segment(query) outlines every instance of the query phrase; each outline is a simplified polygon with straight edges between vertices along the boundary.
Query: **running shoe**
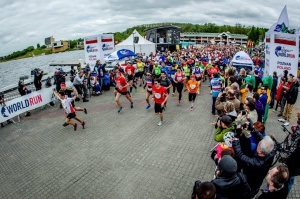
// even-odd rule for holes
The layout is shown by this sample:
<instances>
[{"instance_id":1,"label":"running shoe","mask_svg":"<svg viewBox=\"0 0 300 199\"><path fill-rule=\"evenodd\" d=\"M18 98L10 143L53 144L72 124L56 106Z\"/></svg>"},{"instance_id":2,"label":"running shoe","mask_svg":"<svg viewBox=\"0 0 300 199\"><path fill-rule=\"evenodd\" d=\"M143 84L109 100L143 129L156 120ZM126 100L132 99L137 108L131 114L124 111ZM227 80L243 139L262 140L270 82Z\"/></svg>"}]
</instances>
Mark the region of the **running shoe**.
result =
<instances>
[{"instance_id":1,"label":"running shoe","mask_svg":"<svg viewBox=\"0 0 300 199\"><path fill-rule=\"evenodd\" d=\"M181 101L179 99L178 101L178 105L180 105Z\"/></svg>"},{"instance_id":2,"label":"running shoe","mask_svg":"<svg viewBox=\"0 0 300 199\"><path fill-rule=\"evenodd\" d=\"M159 126L163 125L163 121L161 121L158 123L158 127Z\"/></svg>"},{"instance_id":3,"label":"running shoe","mask_svg":"<svg viewBox=\"0 0 300 199\"><path fill-rule=\"evenodd\" d=\"M82 126L84 130L85 127L85 122L83 120Z\"/></svg>"},{"instance_id":4,"label":"running shoe","mask_svg":"<svg viewBox=\"0 0 300 199\"><path fill-rule=\"evenodd\" d=\"M131 102L131 106L129 107L133 108L133 102Z\"/></svg>"},{"instance_id":5,"label":"running shoe","mask_svg":"<svg viewBox=\"0 0 300 199\"><path fill-rule=\"evenodd\" d=\"M193 111L193 107L191 106L190 110Z\"/></svg>"},{"instance_id":6,"label":"running shoe","mask_svg":"<svg viewBox=\"0 0 300 199\"><path fill-rule=\"evenodd\" d=\"M149 105L148 104L146 108L147 110L152 106L150 104Z\"/></svg>"},{"instance_id":7,"label":"running shoe","mask_svg":"<svg viewBox=\"0 0 300 199\"><path fill-rule=\"evenodd\" d=\"M87 109L85 107L84 110L83 110L86 115L87 113Z\"/></svg>"},{"instance_id":8,"label":"running shoe","mask_svg":"<svg viewBox=\"0 0 300 199\"><path fill-rule=\"evenodd\" d=\"M121 106L118 110L118 113L120 113L122 109L122 108Z\"/></svg>"},{"instance_id":9,"label":"running shoe","mask_svg":"<svg viewBox=\"0 0 300 199\"><path fill-rule=\"evenodd\" d=\"M286 120L282 118L281 118L277 120L281 122L286 122Z\"/></svg>"},{"instance_id":10,"label":"running shoe","mask_svg":"<svg viewBox=\"0 0 300 199\"><path fill-rule=\"evenodd\" d=\"M74 131L78 130L77 129L77 123L75 123L74 127Z\"/></svg>"},{"instance_id":11,"label":"running shoe","mask_svg":"<svg viewBox=\"0 0 300 199\"><path fill-rule=\"evenodd\" d=\"M65 127L69 125L70 124L64 123L63 126Z\"/></svg>"},{"instance_id":12,"label":"running shoe","mask_svg":"<svg viewBox=\"0 0 300 199\"><path fill-rule=\"evenodd\" d=\"M282 125L287 126L289 125L289 122L286 122Z\"/></svg>"},{"instance_id":13,"label":"running shoe","mask_svg":"<svg viewBox=\"0 0 300 199\"><path fill-rule=\"evenodd\" d=\"M274 108L273 112L277 112Z\"/></svg>"}]
</instances>

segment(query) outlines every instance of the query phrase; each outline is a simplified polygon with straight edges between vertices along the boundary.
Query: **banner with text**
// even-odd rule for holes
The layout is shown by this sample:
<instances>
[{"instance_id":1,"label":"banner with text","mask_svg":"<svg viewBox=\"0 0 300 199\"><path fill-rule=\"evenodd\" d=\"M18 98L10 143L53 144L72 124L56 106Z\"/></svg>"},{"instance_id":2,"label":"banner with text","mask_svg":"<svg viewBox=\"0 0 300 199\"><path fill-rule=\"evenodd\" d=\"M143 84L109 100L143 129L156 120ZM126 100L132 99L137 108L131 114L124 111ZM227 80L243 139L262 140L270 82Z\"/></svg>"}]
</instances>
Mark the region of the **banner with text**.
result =
<instances>
[{"instance_id":1,"label":"banner with text","mask_svg":"<svg viewBox=\"0 0 300 199\"><path fill-rule=\"evenodd\" d=\"M26 112L42 106L47 104L55 99L56 99L52 91L52 88L47 88L40 90L12 100L7 102L6 103L4 107L0 105L1 109L0 123L7 121L7 120Z\"/></svg>"},{"instance_id":2,"label":"banner with text","mask_svg":"<svg viewBox=\"0 0 300 199\"><path fill-rule=\"evenodd\" d=\"M283 76L283 71L286 70L293 75L297 76L298 65L299 49L299 36L293 34L283 33L266 33L265 52L265 74L273 75L272 74L275 70L279 78Z\"/></svg>"},{"instance_id":3,"label":"banner with text","mask_svg":"<svg viewBox=\"0 0 300 199\"><path fill-rule=\"evenodd\" d=\"M103 34L99 35L91 36L84 38L85 62L90 64L91 70L93 70L95 66L97 60L100 60L102 64L103 63L105 62L104 58L106 57L113 52L114 52L114 35L112 34Z\"/></svg>"}]
</instances>

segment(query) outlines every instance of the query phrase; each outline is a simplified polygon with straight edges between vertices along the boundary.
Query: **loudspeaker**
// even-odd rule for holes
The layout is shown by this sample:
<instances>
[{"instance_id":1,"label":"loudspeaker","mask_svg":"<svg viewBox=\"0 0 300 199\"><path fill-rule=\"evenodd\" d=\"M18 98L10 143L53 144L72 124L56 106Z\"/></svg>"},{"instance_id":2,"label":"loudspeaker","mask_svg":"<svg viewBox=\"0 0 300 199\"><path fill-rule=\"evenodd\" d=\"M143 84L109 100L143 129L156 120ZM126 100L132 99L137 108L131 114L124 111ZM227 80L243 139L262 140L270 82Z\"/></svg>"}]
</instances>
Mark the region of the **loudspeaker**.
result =
<instances>
[{"instance_id":1,"label":"loudspeaker","mask_svg":"<svg viewBox=\"0 0 300 199\"><path fill-rule=\"evenodd\" d=\"M134 42L135 44L138 43L139 39L139 37L137 36L134 37Z\"/></svg>"}]
</instances>

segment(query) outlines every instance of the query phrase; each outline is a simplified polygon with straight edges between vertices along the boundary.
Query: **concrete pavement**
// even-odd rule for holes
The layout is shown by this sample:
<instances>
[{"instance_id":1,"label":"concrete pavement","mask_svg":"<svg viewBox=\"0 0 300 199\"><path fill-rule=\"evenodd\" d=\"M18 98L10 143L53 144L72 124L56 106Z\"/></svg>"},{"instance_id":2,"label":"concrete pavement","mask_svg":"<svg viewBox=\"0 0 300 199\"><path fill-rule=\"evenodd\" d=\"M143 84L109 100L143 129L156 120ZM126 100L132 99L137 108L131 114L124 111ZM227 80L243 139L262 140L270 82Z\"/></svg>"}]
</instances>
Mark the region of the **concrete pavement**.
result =
<instances>
[{"instance_id":1,"label":"concrete pavement","mask_svg":"<svg viewBox=\"0 0 300 199\"><path fill-rule=\"evenodd\" d=\"M197 96L194 111L190 111L190 105L187 100L187 93L184 93L182 105L177 106L178 93L175 97L170 97L164 114L165 122L163 126L157 126L159 120L152 107L146 111L145 92L141 87L133 94L134 108L130 110L130 105L126 98L122 96L123 111L118 115L114 101L113 88L109 91L100 96L92 97L88 103L75 103L79 106L85 106L89 112L86 116L83 112L77 112L77 115L86 121L86 129L82 129L78 122L78 128L75 133L72 126L62 127L64 116L63 111L57 107L33 111L31 117L21 117L21 123L8 125L0 129L0 198L190 198L193 186L194 180L208 181L212 180L214 172L214 163L210 158L210 149L214 147L216 143L213 139L214 129L210 124L215 119L211 113L211 98L207 81L202 87L201 94ZM266 129L267 134L273 134L280 139L284 137L276 115L271 110ZM289 198L300 198L299 178L298 176ZM299 99L295 110L299 110Z\"/></svg>"}]
</instances>

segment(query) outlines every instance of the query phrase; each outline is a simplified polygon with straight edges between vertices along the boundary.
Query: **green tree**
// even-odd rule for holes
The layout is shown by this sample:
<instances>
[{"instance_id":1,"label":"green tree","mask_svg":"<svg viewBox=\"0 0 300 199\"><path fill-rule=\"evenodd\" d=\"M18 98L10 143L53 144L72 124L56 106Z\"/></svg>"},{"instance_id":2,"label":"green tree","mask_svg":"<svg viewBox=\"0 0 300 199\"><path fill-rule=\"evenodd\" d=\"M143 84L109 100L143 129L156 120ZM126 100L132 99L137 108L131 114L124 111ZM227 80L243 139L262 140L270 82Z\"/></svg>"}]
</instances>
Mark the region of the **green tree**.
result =
<instances>
[{"instance_id":1,"label":"green tree","mask_svg":"<svg viewBox=\"0 0 300 199\"><path fill-rule=\"evenodd\" d=\"M40 44L38 42L37 47L38 48L40 48Z\"/></svg>"}]
</instances>

